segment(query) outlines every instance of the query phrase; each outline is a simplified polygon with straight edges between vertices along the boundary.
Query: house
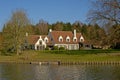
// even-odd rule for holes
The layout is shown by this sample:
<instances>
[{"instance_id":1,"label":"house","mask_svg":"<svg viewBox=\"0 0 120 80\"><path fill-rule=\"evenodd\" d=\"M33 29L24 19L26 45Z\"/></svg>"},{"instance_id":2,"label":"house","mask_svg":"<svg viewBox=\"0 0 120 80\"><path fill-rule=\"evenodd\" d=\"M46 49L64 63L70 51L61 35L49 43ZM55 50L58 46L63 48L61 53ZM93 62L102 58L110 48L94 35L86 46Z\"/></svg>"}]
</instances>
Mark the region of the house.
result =
<instances>
[{"instance_id":1,"label":"house","mask_svg":"<svg viewBox=\"0 0 120 80\"><path fill-rule=\"evenodd\" d=\"M46 35L31 35L27 36L26 44L26 48L29 44L29 48L32 49L39 50L43 50L50 44L49 37Z\"/></svg>"},{"instance_id":2,"label":"house","mask_svg":"<svg viewBox=\"0 0 120 80\"><path fill-rule=\"evenodd\" d=\"M28 37L28 34L26 35L27 39L26 43L28 44L25 46L29 45L31 49L39 50L43 50L47 47L52 48L50 47L57 46L59 47L57 48L63 47L68 50L76 50L80 49L81 46L80 43L84 43L85 39L84 41L84 38L81 33L77 33L75 29L72 33L72 31L52 31L52 29L50 29L48 35L29 35Z\"/></svg>"},{"instance_id":3,"label":"house","mask_svg":"<svg viewBox=\"0 0 120 80\"><path fill-rule=\"evenodd\" d=\"M50 28L49 32L48 36L49 36L51 43L53 46L58 46L58 48L63 47L68 50L78 50L80 46L79 47L79 42L84 42L84 39L82 35L80 34L82 33L76 33L76 30L73 31L75 32L69 31L52 31Z\"/></svg>"}]
</instances>

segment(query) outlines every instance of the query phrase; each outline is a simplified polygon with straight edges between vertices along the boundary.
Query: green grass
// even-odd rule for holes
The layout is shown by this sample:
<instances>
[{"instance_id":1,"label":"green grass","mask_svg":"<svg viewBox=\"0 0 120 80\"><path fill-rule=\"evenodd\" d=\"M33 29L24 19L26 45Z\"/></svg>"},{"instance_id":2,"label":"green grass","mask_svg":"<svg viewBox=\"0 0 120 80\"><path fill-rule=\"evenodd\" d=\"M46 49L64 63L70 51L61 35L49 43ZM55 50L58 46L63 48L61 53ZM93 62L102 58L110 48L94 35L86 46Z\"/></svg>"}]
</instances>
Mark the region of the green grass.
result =
<instances>
[{"instance_id":1,"label":"green grass","mask_svg":"<svg viewBox=\"0 0 120 80\"><path fill-rule=\"evenodd\" d=\"M95 49L96 50L93 49L91 50L69 50L63 51L65 50L61 51L63 50L57 50L45 51L41 51L44 53L48 53L57 54L61 54L74 55L80 55L93 54L106 53L107 54L108 52L108 54L112 53L116 53L120 52L120 50L112 50L114 49L109 50L105 50Z\"/></svg>"},{"instance_id":2,"label":"green grass","mask_svg":"<svg viewBox=\"0 0 120 80\"><path fill-rule=\"evenodd\" d=\"M71 62L86 61L120 61L120 50L83 50L77 51L73 50L71 51L24 51L21 55L17 56L18 55L6 56L0 56L0 61L3 62L15 61L18 62L24 62L39 61L56 61L67 62Z\"/></svg>"}]
</instances>

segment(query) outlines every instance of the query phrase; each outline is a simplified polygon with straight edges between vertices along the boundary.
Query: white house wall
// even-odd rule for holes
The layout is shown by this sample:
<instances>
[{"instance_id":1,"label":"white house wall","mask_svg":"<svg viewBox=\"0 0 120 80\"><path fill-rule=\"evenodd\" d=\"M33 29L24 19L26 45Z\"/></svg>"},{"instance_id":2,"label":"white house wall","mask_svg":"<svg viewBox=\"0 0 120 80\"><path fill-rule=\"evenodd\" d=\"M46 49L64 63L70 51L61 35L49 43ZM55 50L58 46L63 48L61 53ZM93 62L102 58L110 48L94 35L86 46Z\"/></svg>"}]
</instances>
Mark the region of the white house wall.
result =
<instances>
[{"instance_id":1,"label":"white house wall","mask_svg":"<svg viewBox=\"0 0 120 80\"><path fill-rule=\"evenodd\" d=\"M56 44L53 46L58 46L58 48L63 47L66 49L71 50L78 50L79 48L79 44Z\"/></svg>"},{"instance_id":2,"label":"white house wall","mask_svg":"<svg viewBox=\"0 0 120 80\"><path fill-rule=\"evenodd\" d=\"M42 47L43 45L46 49L46 47L47 46L44 40L43 38L42 40L41 36L35 44L35 50L37 50L37 46L40 46L40 43L38 42L42 41Z\"/></svg>"}]
</instances>

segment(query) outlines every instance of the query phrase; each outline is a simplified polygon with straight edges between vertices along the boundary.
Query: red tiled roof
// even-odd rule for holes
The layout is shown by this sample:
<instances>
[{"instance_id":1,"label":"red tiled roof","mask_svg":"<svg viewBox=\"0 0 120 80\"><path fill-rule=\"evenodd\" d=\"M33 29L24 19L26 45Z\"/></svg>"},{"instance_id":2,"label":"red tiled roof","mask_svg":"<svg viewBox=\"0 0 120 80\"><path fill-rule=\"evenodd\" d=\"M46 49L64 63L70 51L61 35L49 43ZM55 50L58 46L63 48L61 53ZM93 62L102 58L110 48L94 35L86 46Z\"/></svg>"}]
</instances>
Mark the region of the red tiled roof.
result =
<instances>
[{"instance_id":1,"label":"red tiled roof","mask_svg":"<svg viewBox=\"0 0 120 80\"><path fill-rule=\"evenodd\" d=\"M29 35L27 38L28 43L31 44L35 44L38 40L40 35Z\"/></svg>"},{"instance_id":2,"label":"red tiled roof","mask_svg":"<svg viewBox=\"0 0 120 80\"><path fill-rule=\"evenodd\" d=\"M78 43L81 36L81 34L80 33L76 33L77 41L75 41L77 42L73 41L74 33L73 35L72 31L52 31L51 34L53 39L56 45L57 44L74 44ZM66 37L69 36L70 38L70 42L66 42ZM60 36L64 37L63 38L63 42L60 42L59 39Z\"/></svg>"},{"instance_id":3,"label":"red tiled roof","mask_svg":"<svg viewBox=\"0 0 120 80\"><path fill-rule=\"evenodd\" d=\"M76 44L80 41L81 33L76 33L77 41L73 41L74 35L75 34L71 32L73 31L52 31L51 33L53 40L55 43L56 44ZM35 44L38 40L40 37L41 36L41 37L43 40L46 36L48 38L48 42L47 45L51 45L51 41L49 37L47 35L33 35L29 35L27 39L28 41L28 43L33 44ZM71 37L70 38L70 42L67 42L66 39L67 36ZM62 36L63 40L62 42L59 41L59 37Z\"/></svg>"},{"instance_id":4,"label":"red tiled roof","mask_svg":"<svg viewBox=\"0 0 120 80\"><path fill-rule=\"evenodd\" d=\"M47 35L33 35L29 35L27 39L28 43L31 44L35 44L38 40L40 37L41 36L41 37L43 40L46 36L48 39L48 43L46 44L50 44L50 40L48 36Z\"/></svg>"}]
</instances>

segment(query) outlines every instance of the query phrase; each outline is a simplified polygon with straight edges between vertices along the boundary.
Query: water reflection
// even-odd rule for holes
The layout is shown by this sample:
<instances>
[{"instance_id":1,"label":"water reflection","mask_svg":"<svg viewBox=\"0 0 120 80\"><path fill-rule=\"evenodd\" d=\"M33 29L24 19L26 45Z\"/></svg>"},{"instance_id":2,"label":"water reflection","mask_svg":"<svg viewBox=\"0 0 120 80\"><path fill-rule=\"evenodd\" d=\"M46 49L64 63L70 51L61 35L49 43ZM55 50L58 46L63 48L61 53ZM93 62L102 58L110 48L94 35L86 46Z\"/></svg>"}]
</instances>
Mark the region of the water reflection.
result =
<instances>
[{"instance_id":1,"label":"water reflection","mask_svg":"<svg viewBox=\"0 0 120 80\"><path fill-rule=\"evenodd\" d=\"M117 66L113 65L76 65L78 66L74 65L65 66L49 65L45 66L45 65L40 66L40 65L24 64L0 64L0 80L120 80L120 65L115 65Z\"/></svg>"}]
</instances>

